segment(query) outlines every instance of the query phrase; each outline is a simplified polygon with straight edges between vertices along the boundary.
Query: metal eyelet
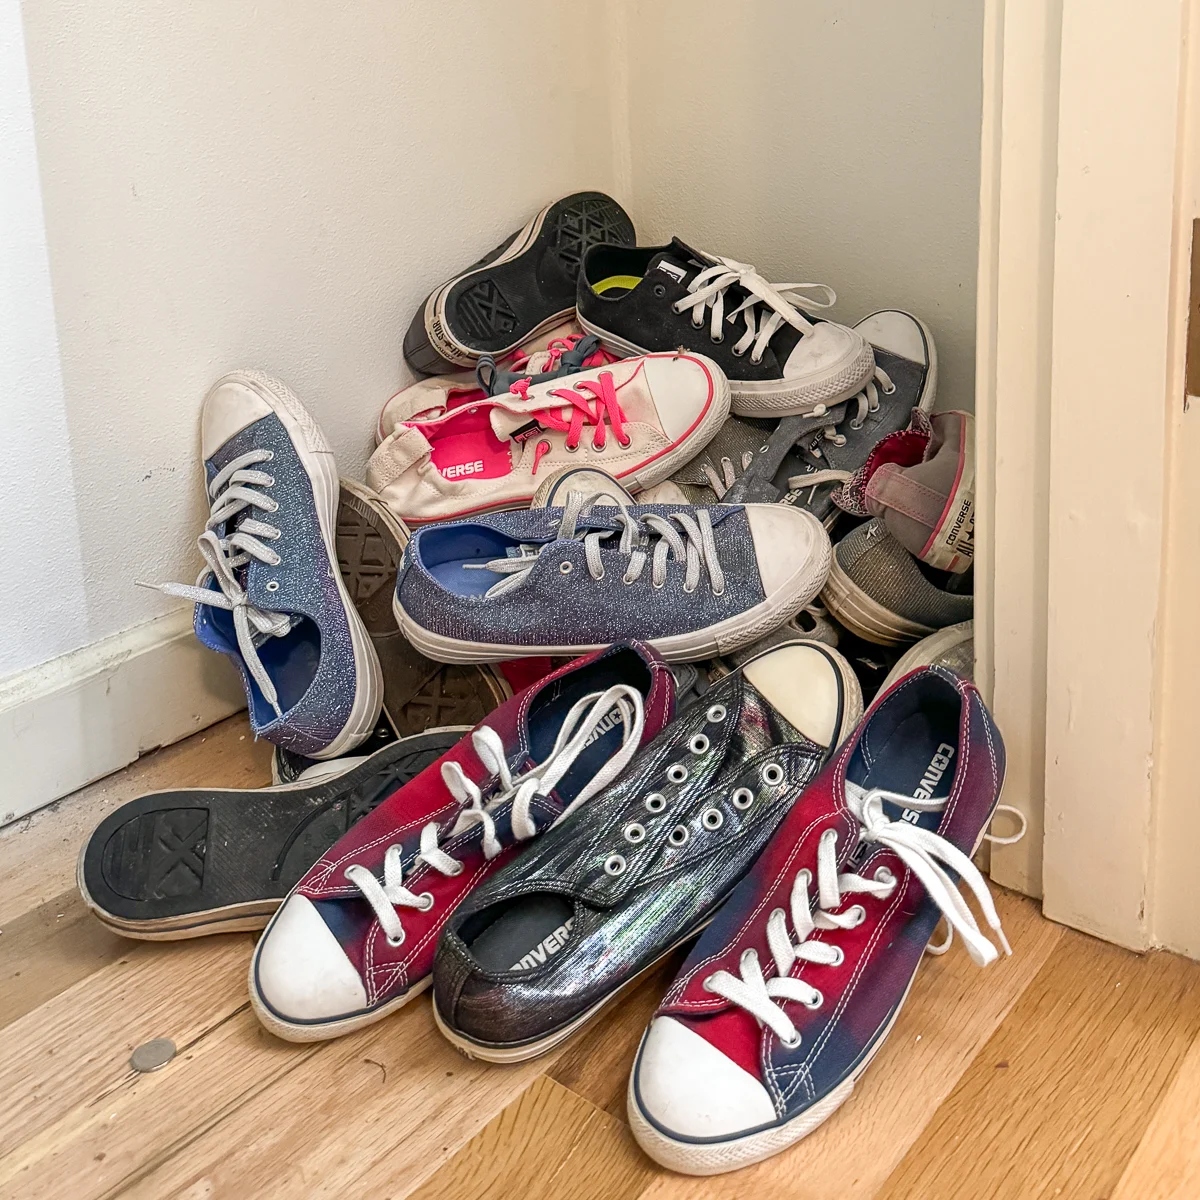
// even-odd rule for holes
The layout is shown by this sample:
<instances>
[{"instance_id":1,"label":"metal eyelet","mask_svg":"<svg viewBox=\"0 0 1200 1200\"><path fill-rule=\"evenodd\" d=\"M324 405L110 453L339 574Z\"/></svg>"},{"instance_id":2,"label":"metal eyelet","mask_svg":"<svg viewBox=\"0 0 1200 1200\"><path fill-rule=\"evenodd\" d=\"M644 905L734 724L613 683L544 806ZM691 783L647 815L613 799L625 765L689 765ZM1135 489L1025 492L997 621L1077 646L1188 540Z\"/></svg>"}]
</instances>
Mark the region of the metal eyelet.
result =
<instances>
[{"instance_id":1,"label":"metal eyelet","mask_svg":"<svg viewBox=\"0 0 1200 1200\"><path fill-rule=\"evenodd\" d=\"M568 443L564 443L564 449L569 453L576 453L579 449L579 443L572 445Z\"/></svg>"},{"instance_id":2,"label":"metal eyelet","mask_svg":"<svg viewBox=\"0 0 1200 1200\"><path fill-rule=\"evenodd\" d=\"M746 352L745 350L739 350L735 347L731 348L731 352L734 356L739 358L743 356Z\"/></svg>"},{"instance_id":3,"label":"metal eyelet","mask_svg":"<svg viewBox=\"0 0 1200 1200\"><path fill-rule=\"evenodd\" d=\"M712 831L720 829L724 822L724 814L719 810L711 807L704 810L701 815L701 822L705 829Z\"/></svg>"},{"instance_id":4,"label":"metal eyelet","mask_svg":"<svg viewBox=\"0 0 1200 1200\"><path fill-rule=\"evenodd\" d=\"M667 769L666 776L671 783L677 784L681 784L687 780L688 776L687 768L682 764L677 763L672 765Z\"/></svg>"},{"instance_id":5,"label":"metal eyelet","mask_svg":"<svg viewBox=\"0 0 1200 1200\"><path fill-rule=\"evenodd\" d=\"M646 796L644 800L644 806L650 813L655 814L661 813L667 806L666 798L661 793L651 793Z\"/></svg>"},{"instance_id":6,"label":"metal eyelet","mask_svg":"<svg viewBox=\"0 0 1200 1200\"><path fill-rule=\"evenodd\" d=\"M801 1045L802 1036L797 1030L791 1038L780 1038L780 1042L785 1048L792 1049L796 1049Z\"/></svg>"},{"instance_id":7,"label":"metal eyelet","mask_svg":"<svg viewBox=\"0 0 1200 1200\"><path fill-rule=\"evenodd\" d=\"M745 787L741 787L732 792L731 801L734 807L742 811L746 810L753 804L755 797L751 789Z\"/></svg>"},{"instance_id":8,"label":"metal eyelet","mask_svg":"<svg viewBox=\"0 0 1200 1200\"><path fill-rule=\"evenodd\" d=\"M886 866L881 866L872 874L875 881L880 883L891 884L895 882L895 877L892 871Z\"/></svg>"},{"instance_id":9,"label":"metal eyelet","mask_svg":"<svg viewBox=\"0 0 1200 1200\"><path fill-rule=\"evenodd\" d=\"M838 957L832 962L829 965L836 967L841 966L845 960L844 950L839 946L834 947Z\"/></svg>"},{"instance_id":10,"label":"metal eyelet","mask_svg":"<svg viewBox=\"0 0 1200 1200\"><path fill-rule=\"evenodd\" d=\"M784 780L784 771L777 763L767 763L762 768L760 772L760 776L765 785L772 786L776 786Z\"/></svg>"},{"instance_id":11,"label":"metal eyelet","mask_svg":"<svg viewBox=\"0 0 1200 1200\"><path fill-rule=\"evenodd\" d=\"M710 747L709 739L703 733L698 733L691 738L689 742L689 748L693 754L701 755L707 752Z\"/></svg>"},{"instance_id":12,"label":"metal eyelet","mask_svg":"<svg viewBox=\"0 0 1200 1200\"><path fill-rule=\"evenodd\" d=\"M666 295L666 286L659 284L654 286L653 292L655 296L661 298Z\"/></svg>"},{"instance_id":13,"label":"metal eyelet","mask_svg":"<svg viewBox=\"0 0 1200 1200\"><path fill-rule=\"evenodd\" d=\"M866 917L866 910L861 904L857 904L848 911L847 916L853 914L854 918L854 924L852 928L862 924Z\"/></svg>"},{"instance_id":14,"label":"metal eyelet","mask_svg":"<svg viewBox=\"0 0 1200 1200\"><path fill-rule=\"evenodd\" d=\"M812 1001L803 1002L805 1007L811 1010L815 1010L820 1008L824 1001L824 995L818 990L816 996Z\"/></svg>"},{"instance_id":15,"label":"metal eyelet","mask_svg":"<svg viewBox=\"0 0 1200 1200\"><path fill-rule=\"evenodd\" d=\"M278 591L280 586L279 582L275 580L271 580L266 583L265 587L268 592L274 592Z\"/></svg>"},{"instance_id":16,"label":"metal eyelet","mask_svg":"<svg viewBox=\"0 0 1200 1200\"><path fill-rule=\"evenodd\" d=\"M725 720L727 713L725 706L718 704L714 704L707 710L706 717L707 721L711 723L719 723Z\"/></svg>"},{"instance_id":17,"label":"metal eyelet","mask_svg":"<svg viewBox=\"0 0 1200 1200\"><path fill-rule=\"evenodd\" d=\"M427 912L434 908L435 900L433 894L428 891L420 894L420 898L423 902L418 911Z\"/></svg>"},{"instance_id":18,"label":"metal eyelet","mask_svg":"<svg viewBox=\"0 0 1200 1200\"><path fill-rule=\"evenodd\" d=\"M710 334L710 341L714 344L723 344L724 340L725 340L723 335L718 337L712 337Z\"/></svg>"},{"instance_id":19,"label":"metal eyelet","mask_svg":"<svg viewBox=\"0 0 1200 1200\"><path fill-rule=\"evenodd\" d=\"M405 940L405 935L402 929L400 936L394 939L392 936L388 935L386 937L387 944L393 948L397 948L402 945Z\"/></svg>"},{"instance_id":20,"label":"metal eyelet","mask_svg":"<svg viewBox=\"0 0 1200 1200\"><path fill-rule=\"evenodd\" d=\"M677 847L684 845L688 841L690 834L686 826L681 824L672 829L668 837L670 844Z\"/></svg>"},{"instance_id":21,"label":"metal eyelet","mask_svg":"<svg viewBox=\"0 0 1200 1200\"><path fill-rule=\"evenodd\" d=\"M607 874L614 877L621 875L626 869L626 861L622 855L614 854L608 857L604 864L604 869Z\"/></svg>"},{"instance_id":22,"label":"metal eyelet","mask_svg":"<svg viewBox=\"0 0 1200 1200\"><path fill-rule=\"evenodd\" d=\"M573 569L573 564L567 560L560 563L559 569L561 573L565 575L570 573Z\"/></svg>"},{"instance_id":23,"label":"metal eyelet","mask_svg":"<svg viewBox=\"0 0 1200 1200\"><path fill-rule=\"evenodd\" d=\"M635 845L641 843L646 838L646 830L641 824L634 822L626 826L624 830L624 836L627 842Z\"/></svg>"}]
</instances>

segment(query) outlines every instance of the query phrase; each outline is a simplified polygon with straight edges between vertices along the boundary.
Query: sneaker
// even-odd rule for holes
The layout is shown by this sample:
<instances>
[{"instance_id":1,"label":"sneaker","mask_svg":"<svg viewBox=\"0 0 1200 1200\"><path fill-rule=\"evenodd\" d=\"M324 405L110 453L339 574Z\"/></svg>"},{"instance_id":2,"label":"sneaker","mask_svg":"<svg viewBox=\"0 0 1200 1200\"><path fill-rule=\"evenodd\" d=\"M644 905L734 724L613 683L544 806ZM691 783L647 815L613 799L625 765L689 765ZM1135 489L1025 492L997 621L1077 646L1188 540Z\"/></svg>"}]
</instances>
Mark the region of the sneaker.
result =
<instances>
[{"instance_id":1,"label":"sneaker","mask_svg":"<svg viewBox=\"0 0 1200 1200\"><path fill-rule=\"evenodd\" d=\"M377 447L404 422L435 419L451 409L474 403L511 389L511 385L522 380L539 383L616 361L616 357L604 350L595 335L584 335L574 321L566 322L531 340L502 361L488 355L482 357L473 372L463 371L422 379L392 395L381 411L376 428Z\"/></svg>"},{"instance_id":2,"label":"sneaker","mask_svg":"<svg viewBox=\"0 0 1200 1200\"><path fill-rule=\"evenodd\" d=\"M203 645L226 655L239 667L246 693L253 734L313 759L344 755L370 735L381 710L383 691L379 660L337 568L335 537L340 484L331 449L315 421L285 384L257 371L238 371L219 379L205 398L202 414L202 449L211 514L198 543L207 566L195 585L158 584L159 591L195 602L195 632Z\"/></svg>"},{"instance_id":3,"label":"sneaker","mask_svg":"<svg viewBox=\"0 0 1200 1200\"><path fill-rule=\"evenodd\" d=\"M137 798L104 817L82 850L77 871L78 887L87 906L102 923L126 937L149 940L174 940L221 932L262 929L292 887L348 829L462 739L466 728L432 730L393 742L369 756L318 763L292 784L254 790L192 789L157 792Z\"/></svg>"},{"instance_id":4,"label":"sneaker","mask_svg":"<svg viewBox=\"0 0 1200 1200\"><path fill-rule=\"evenodd\" d=\"M880 518L885 529L911 553L933 568L958 574L966 572L973 564L974 500L974 418L969 412L953 411L933 415L930 435L921 460L909 466L894 461L882 463L872 472L865 485L865 508L870 514Z\"/></svg>"},{"instance_id":5,"label":"sneaker","mask_svg":"<svg viewBox=\"0 0 1200 1200\"><path fill-rule=\"evenodd\" d=\"M693 250L677 239L662 247L639 248L626 245L598 245L587 252L578 283L577 310L581 326L618 354L634 355L680 348L702 353L714 359L730 380L732 411L738 415L777 418L791 414L804 414L848 400L868 385L876 369L870 345L860 333L832 322L815 320L807 314L830 307L837 297L826 285L770 284L751 266Z\"/></svg>"},{"instance_id":6,"label":"sneaker","mask_svg":"<svg viewBox=\"0 0 1200 1200\"><path fill-rule=\"evenodd\" d=\"M293 784L303 779L307 780L331 777L347 769L346 764L356 764L364 757L371 755L396 741L397 736L387 716L381 713L373 731L351 754L332 759L318 760L299 755L277 746L273 749L271 764L272 786Z\"/></svg>"},{"instance_id":7,"label":"sneaker","mask_svg":"<svg viewBox=\"0 0 1200 1200\"><path fill-rule=\"evenodd\" d=\"M970 681L974 677L974 652L973 621L966 621L938 631L915 644L898 660L883 683L882 690L888 689L910 672L920 667L939 666L952 671Z\"/></svg>"},{"instance_id":8,"label":"sneaker","mask_svg":"<svg viewBox=\"0 0 1200 1200\"><path fill-rule=\"evenodd\" d=\"M377 449L368 463L367 482L398 517L411 524L448 520L478 512L529 506L542 479L554 470L585 463L602 469L636 491L664 479L718 431L728 414L727 382L712 362L698 355L673 354L626 360L556 381L517 385L509 392L450 410L437 417L403 423Z\"/></svg>"},{"instance_id":9,"label":"sneaker","mask_svg":"<svg viewBox=\"0 0 1200 1200\"><path fill-rule=\"evenodd\" d=\"M536 214L524 227L467 270L446 281L431 293L412 321L403 341L404 360L417 372L434 374L474 365L483 354L505 355L542 330L574 315L576 278L586 250L602 241L631 246L636 238L631 220L616 201L601 192L582 192L565 197Z\"/></svg>"},{"instance_id":10,"label":"sneaker","mask_svg":"<svg viewBox=\"0 0 1200 1200\"><path fill-rule=\"evenodd\" d=\"M516 856L530 841L589 801L619 774L644 740L654 736L673 714L673 686L669 670L653 652L635 643L621 643L574 662L512 698L434 764L388 798L321 857L301 879L258 942L250 968L250 994L255 1013L268 1030L290 1041L313 1041L334 1037L377 1021L428 988L438 934L466 895Z\"/></svg>"},{"instance_id":11,"label":"sneaker","mask_svg":"<svg viewBox=\"0 0 1200 1200\"><path fill-rule=\"evenodd\" d=\"M731 417L701 453L647 495L642 502L730 503L783 502L808 509L830 528L842 513L835 500L840 488L865 464L878 441L907 426L915 408L926 413L936 397L937 357L931 333L918 318L897 310L886 310L870 316L854 327L871 343L877 365L874 379L849 402L778 420Z\"/></svg>"},{"instance_id":12,"label":"sneaker","mask_svg":"<svg viewBox=\"0 0 1200 1200\"><path fill-rule=\"evenodd\" d=\"M974 610L970 575L942 573L920 562L885 529L877 518L853 529L837 544L822 599L830 614L853 633L867 641L886 646L919 640L944 627L970 619Z\"/></svg>"},{"instance_id":13,"label":"sneaker","mask_svg":"<svg viewBox=\"0 0 1200 1200\"><path fill-rule=\"evenodd\" d=\"M974 686L936 667L911 676L876 702L855 734L788 813L762 855L695 946L648 1027L632 1069L627 1102L630 1127L640 1146L659 1164L686 1174L709 1175L736 1169L772 1156L815 1130L844 1102L893 1027L940 917L961 936L974 962L984 967L1009 950L984 879L970 859L995 813L1005 771L1001 738ZM984 935L958 889L960 882L974 895L998 944Z\"/></svg>"},{"instance_id":14,"label":"sneaker","mask_svg":"<svg viewBox=\"0 0 1200 1200\"><path fill-rule=\"evenodd\" d=\"M734 651L784 623L817 595L829 571L830 547L823 525L806 512L779 505L693 507L600 505L597 497L572 492L564 508L508 513L419 530L409 544L397 585L394 607L399 626L417 649L444 662L481 662L529 654L575 654L629 634L648 641L670 662L699 660Z\"/></svg>"},{"instance_id":15,"label":"sneaker","mask_svg":"<svg viewBox=\"0 0 1200 1200\"><path fill-rule=\"evenodd\" d=\"M653 964L704 926L755 859L796 797L859 719L862 704L851 670L835 651L813 643L793 643L770 652L718 682L638 756L623 776L573 821L554 830L462 905L443 931L434 967L434 1017L444 1035L468 1056L494 1062L518 1062L546 1053L582 1026Z\"/></svg>"},{"instance_id":16,"label":"sneaker","mask_svg":"<svg viewBox=\"0 0 1200 1200\"><path fill-rule=\"evenodd\" d=\"M565 507L572 492L597 496L599 504L618 504L633 505L637 503L632 493L610 475L599 469L587 467L566 467L547 476L538 487L530 507L537 509Z\"/></svg>"}]
</instances>

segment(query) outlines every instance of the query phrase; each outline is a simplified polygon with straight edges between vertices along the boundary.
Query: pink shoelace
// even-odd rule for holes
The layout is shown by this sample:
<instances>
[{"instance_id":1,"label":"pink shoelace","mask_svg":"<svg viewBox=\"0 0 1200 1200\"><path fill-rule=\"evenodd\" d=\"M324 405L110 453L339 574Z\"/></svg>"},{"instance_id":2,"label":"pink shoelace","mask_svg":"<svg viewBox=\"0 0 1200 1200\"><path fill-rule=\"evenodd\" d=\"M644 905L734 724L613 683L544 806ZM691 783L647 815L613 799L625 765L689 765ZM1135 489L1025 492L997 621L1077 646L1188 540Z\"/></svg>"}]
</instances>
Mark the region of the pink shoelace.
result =
<instances>
[{"instance_id":1,"label":"pink shoelace","mask_svg":"<svg viewBox=\"0 0 1200 1200\"><path fill-rule=\"evenodd\" d=\"M615 437L622 448L630 445L631 439L624 431L625 416L618 401L612 375L605 370L594 380L580 380L571 387L553 389L549 395L562 400L569 417L563 415L563 409L538 409L531 415L545 428L566 433L565 447L572 451L578 448L585 426L593 427L592 448L602 450L607 440L607 429L610 424ZM535 473L541 459L551 448L550 443L542 439L536 447L533 468ZM510 391L524 399L528 398L529 382L524 380L512 385Z\"/></svg>"},{"instance_id":2,"label":"pink shoelace","mask_svg":"<svg viewBox=\"0 0 1200 1200\"><path fill-rule=\"evenodd\" d=\"M547 345L548 360L541 370L547 372L556 369L563 355L572 350L585 338L585 334L573 334L565 337L552 339ZM582 368L587 369L608 364L618 360L601 346L583 361ZM521 370L530 361L531 355L520 350L513 352L510 365L513 370Z\"/></svg>"}]
</instances>

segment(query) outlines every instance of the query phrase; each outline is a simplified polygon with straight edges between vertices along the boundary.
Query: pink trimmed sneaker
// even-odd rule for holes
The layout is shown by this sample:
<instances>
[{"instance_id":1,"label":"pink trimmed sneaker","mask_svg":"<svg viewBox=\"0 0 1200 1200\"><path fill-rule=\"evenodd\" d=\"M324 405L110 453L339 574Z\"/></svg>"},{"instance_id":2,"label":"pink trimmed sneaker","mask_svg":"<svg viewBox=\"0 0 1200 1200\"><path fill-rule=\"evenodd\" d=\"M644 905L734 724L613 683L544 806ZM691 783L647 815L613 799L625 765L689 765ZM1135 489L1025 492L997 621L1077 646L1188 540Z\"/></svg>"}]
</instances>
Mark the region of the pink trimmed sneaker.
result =
<instances>
[{"instance_id":1,"label":"pink trimmed sneaker","mask_svg":"<svg viewBox=\"0 0 1200 1200\"><path fill-rule=\"evenodd\" d=\"M677 352L626 359L560 379L536 383L520 378L505 393L403 419L381 444L367 465L367 481L397 517L410 524L443 521L481 512L528 507L543 477L568 465L601 468L635 493L663 480L712 438L729 413L729 382L715 363L699 354Z\"/></svg>"}]
</instances>

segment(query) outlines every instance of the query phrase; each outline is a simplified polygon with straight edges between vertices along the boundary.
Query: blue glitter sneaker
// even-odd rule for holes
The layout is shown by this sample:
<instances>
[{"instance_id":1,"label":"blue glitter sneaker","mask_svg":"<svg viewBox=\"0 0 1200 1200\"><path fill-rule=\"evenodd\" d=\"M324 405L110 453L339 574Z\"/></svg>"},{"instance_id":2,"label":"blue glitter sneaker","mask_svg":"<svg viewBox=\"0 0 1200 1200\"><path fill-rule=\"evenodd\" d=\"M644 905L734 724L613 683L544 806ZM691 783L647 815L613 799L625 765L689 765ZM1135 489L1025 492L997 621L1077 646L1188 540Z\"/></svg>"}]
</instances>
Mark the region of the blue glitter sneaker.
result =
<instances>
[{"instance_id":1,"label":"blue glitter sneaker","mask_svg":"<svg viewBox=\"0 0 1200 1200\"><path fill-rule=\"evenodd\" d=\"M806 511L775 504L694 506L613 504L612 498L572 491L563 507L500 513L418 529L405 548L393 607L402 631L423 654L443 662L480 662L529 655L573 655L631 636L648 642L669 662L694 661L726 654L764 636L803 608L819 591L830 567L831 545L821 522Z\"/></svg>"},{"instance_id":2,"label":"blue glitter sneaker","mask_svg":"<svg viewBox=\"0 0 1200 1200\"><path fill-rule=\"evenodd\" d=\"M254 734L300 755L323 759L345 754L371 734L382 707L382 676L370 638L342 582L334 546L339 487L334 457L318 425L283 383L257 371L238 371L220 378L205 398L202 414L202 448L211 513L197 544L207 566L195 585L164 584L158 590L195 602L195 632L204 645L229 656L241 670Z\"/></svg>"}]
</instances>

